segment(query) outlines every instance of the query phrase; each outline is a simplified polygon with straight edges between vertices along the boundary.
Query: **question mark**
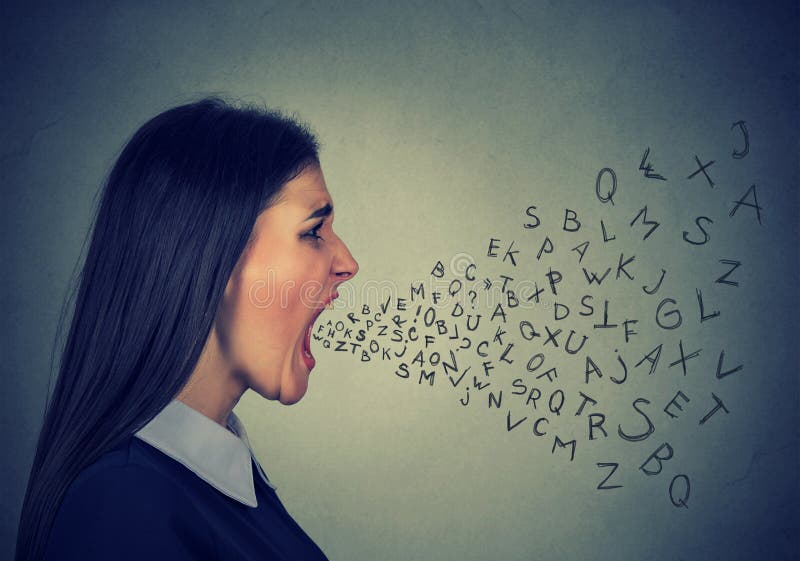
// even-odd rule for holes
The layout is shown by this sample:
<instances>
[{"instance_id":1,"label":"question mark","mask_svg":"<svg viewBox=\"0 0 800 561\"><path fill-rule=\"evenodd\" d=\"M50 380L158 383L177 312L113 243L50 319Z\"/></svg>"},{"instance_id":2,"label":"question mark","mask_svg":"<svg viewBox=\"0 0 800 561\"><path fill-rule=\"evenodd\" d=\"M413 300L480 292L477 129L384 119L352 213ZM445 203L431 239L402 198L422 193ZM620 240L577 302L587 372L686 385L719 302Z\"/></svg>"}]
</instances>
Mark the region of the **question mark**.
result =
<instances>
[{"instance_id":1,"label":"question mark","mask_svg":"<svg viewBox=\"0 0 800 561\"><path fill-rule=\"evenodd\" d=\"M477 292L473 291L475 290L471 290L467 293L470 295L470 301L473 309L475 308L474 303L475 300L477 296Z\"/></svg>"}]
</instances>

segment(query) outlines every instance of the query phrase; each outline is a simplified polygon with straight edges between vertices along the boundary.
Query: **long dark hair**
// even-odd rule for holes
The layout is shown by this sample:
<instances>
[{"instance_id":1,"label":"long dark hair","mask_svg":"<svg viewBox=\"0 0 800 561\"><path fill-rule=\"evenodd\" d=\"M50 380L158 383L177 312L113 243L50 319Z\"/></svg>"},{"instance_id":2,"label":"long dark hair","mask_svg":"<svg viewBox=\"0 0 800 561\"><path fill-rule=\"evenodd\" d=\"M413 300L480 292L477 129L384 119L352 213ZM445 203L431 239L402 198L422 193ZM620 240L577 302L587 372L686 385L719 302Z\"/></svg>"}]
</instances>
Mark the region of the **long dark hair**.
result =
<instances>
[{"instance_id":1,"label":"long dark hair","mask_svg":"<svg viewBox=\"0 0 800 561\"><path fill-rule=\"evenodd\" d=\"M16 561L37 561L43 555L55 515L70 484L82 470L146 424L177 395L187 381L207 340L228 279L248 242L258 214L272 204L284 184L318 159L318 143L306 126L278 112L253 106L235 107L214 97L166 110L143 125L126 144L106 180L95 217L91 240L80 277L71 323L63 349L52 397L47 404L24 499L17 538Z\"/></svg>"}]
</instances>

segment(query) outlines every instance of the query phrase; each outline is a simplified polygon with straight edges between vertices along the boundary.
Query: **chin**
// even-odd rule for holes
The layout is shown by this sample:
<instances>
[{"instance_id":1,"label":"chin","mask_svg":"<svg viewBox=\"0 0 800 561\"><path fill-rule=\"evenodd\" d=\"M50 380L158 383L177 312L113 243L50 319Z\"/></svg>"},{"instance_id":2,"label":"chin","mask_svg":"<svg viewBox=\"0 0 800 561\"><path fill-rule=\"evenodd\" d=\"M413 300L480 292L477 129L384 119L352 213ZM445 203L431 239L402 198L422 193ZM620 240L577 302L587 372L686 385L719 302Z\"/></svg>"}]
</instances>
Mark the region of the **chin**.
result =
<instances>
[{"instance_id":1,"label":"chin","mask_svg":"<svg viewBox=\"0 0 800 561\"><path fill-rule=\"evenodd\" d=\"M284 405L291 405L296 403L304 397L308 389L309 377L310 371L303 365L292 365L295 367L285 370L277 375L277 379L272 378L272 384L265 383L265 380L255 380L250 383L248 387L266 399L272 401L277 401Z\"/></svg>"},{"instance_id":2,"label":"chin","mask_svg":"<svg viewBox=\"0 0 800 561\"><path fill-rule=\"evenodd\" d=\"M265 399L271 401L277 401L284 405L291 405L301 400L304 396L306 392L307 386L302 387L282 388L278 388L277 391L273 390L268 390L262 387L251 385L248 387Z\"/></svg>"},{"instance_id":3,"label":"chin","mask_svg":"<svg viewBox=\"0 0 800 561\"><path fill-rule=\"evenodd\" d=\"M303 384L302 387L293 387L285 391L281 391L278 397L278 401L284 405L291 405L298 402L303 398L306 393L307 389L307 385Z\"/></svg>"},{"instance_id":4,"label":"chin","mask_svg":"<svg viewBox=\"0 0 800 561\"><path fill-rule=\"evenodd\" d=\"M284 405L292 405L296 403L302 399L303 395L298 396L294 396L288 397L281 395L278 399L279 402Z\"/></svg>"}]
</instances>

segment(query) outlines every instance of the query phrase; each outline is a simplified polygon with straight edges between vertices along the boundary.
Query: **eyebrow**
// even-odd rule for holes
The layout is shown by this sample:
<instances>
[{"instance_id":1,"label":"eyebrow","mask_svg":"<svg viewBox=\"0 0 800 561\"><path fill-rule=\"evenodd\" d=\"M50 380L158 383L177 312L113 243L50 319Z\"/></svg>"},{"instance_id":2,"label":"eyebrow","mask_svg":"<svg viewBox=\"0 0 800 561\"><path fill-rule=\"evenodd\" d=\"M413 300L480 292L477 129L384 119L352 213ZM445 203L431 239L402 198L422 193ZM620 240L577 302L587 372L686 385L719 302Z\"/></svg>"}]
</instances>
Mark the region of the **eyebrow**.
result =
<instances>
[{"instance_id":1,"label":"eyebrow","mask_svg":"<svg viewBox=\"0 0 800 561\"><path fill-rule=\"evenodd\" d=\"M306 218L305 222L306 221L316 218L323 217L330 215L333 211L333 207L330 203L326 203L324 206L316 210L310 215Z\"/></svg>"}]
</instances>

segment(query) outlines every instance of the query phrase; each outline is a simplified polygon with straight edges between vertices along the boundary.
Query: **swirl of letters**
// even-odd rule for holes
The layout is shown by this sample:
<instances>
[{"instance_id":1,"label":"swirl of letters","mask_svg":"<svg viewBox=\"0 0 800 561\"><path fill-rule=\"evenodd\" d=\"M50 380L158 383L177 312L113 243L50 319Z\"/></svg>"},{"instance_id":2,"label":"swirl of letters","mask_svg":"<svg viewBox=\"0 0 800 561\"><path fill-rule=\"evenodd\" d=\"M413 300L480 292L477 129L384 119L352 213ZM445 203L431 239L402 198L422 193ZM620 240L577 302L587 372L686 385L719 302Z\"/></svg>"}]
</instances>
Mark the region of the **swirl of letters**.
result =
<instances>
[{"instance_id":1,"label":"swirl of letters","mask_svg":"<svg viewBox=\"0 0 800 561\"><path fill-rule=\"evenodd\" d=\"M515 214L521 232L515 240L487 236L485 246L473 254L460 252L449 258L433 259L426 279L411 283L406 295L389 294L374 302L359 304L359 310L317 325L312 337L330 352L346 353L358 361L381 369L400 383L444 387L454 395L456 407L497 409L499 430L525 434L543 444L556 461L575 462L583 446L615 436L627 442L645 442L646 449L630 466L613 457L594 462L598 474L593 485L598 492L619 492L629 474L663 481L666 495L676 508L688 508L692 482L690 474L681 472L674 442L653 437L657 423L693 423L697 431L732 414L725 402L725 385L741 378L746 365L735 349L703 348L685 333L707 322L720 322L724 312L713 304L718 291L738 290L744 266L735 255L717 255L712 277L694 279L691 298L678 297L680 289L666 268L646 269L635 255L652 239L674 233L663 231L658 214L646 205L626 216L614 211L618 182L616 170L605 166L586 185L607 216L597 219L569 208L544 208L533 203ZM646 147L636 169L644 182L667 182L672 175L705 189L714 189L714 161L688 157L686 170L663 170L654 164L654 151ZM756 184L744 184L721 202L729 220L741 220L745 228L759 228L763 217ZM702 215L690 219L694 227L674 236L678 253L710 242L713 219ZM744 120L732 123L732 152L727 160L730 166L749 155L750 141ZM624 419L616 419L603 403L618 387L635 386ZM710 392L683 391L679 386L683 378L708 373ZM642 382L657 376L673 376L675 384L668 394L656 395ZM593 246L614 248L614 262L592 260ZM618 296L605 295L606 288L622 284L629 306L618 305ZM570 236L575 241L567 244L555 240ZM698 367L704 356L710 365Z\"/></svg>"}]
</instances>

